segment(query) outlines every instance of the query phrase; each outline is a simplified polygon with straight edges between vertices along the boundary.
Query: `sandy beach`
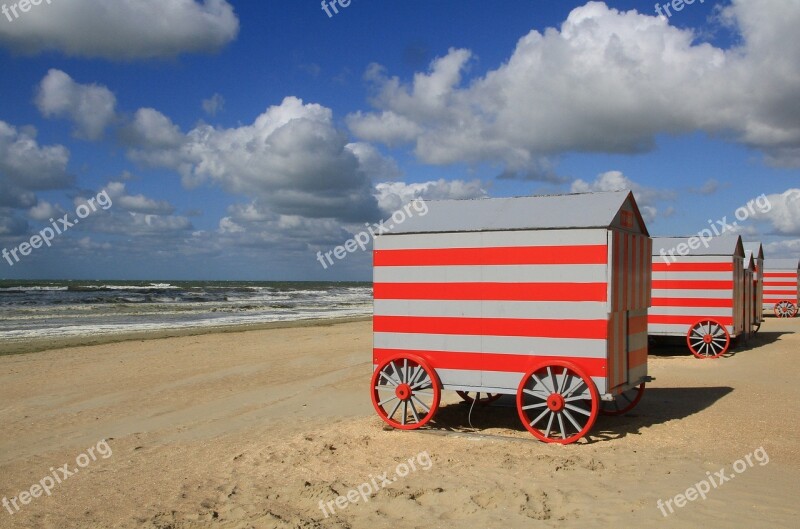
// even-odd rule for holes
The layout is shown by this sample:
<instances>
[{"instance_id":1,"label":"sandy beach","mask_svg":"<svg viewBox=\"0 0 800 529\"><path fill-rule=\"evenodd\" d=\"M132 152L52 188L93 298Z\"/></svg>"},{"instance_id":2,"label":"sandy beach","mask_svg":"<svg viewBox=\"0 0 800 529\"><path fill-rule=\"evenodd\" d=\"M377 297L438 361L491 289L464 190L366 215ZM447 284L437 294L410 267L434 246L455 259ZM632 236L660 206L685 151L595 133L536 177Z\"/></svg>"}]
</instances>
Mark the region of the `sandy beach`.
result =
<instances>
[{"instance_id":1,"label":"sandy beach","mask_svg":"<svg viewBox=\"0 0 800 529\"><path fill-rule=\"evenodd\" d=\"M588 439L569 446L541 444L522 428L513 407L475 408L469 427L468 408L451 392L445 392L439 414L425 431L387 431L372 409L367 391L371 367L371 322L362 321L107 343L0 357L0 499L16 498L18 510L12 505L0 511L0 528L344 528L435 527L447 528L660 526L665 527L797 527L800 460L797 374L800 321L769 318L748 345L717 361L698 361L682 346L661 345L650 352L650 374L655 377L638 408L624 417L600 417ZM31 487L56 474L61 480L46 493ZM704 498L674 498L707 487ZM21 491L40 492L20 503Z\"/></svg>"}]
</instances>

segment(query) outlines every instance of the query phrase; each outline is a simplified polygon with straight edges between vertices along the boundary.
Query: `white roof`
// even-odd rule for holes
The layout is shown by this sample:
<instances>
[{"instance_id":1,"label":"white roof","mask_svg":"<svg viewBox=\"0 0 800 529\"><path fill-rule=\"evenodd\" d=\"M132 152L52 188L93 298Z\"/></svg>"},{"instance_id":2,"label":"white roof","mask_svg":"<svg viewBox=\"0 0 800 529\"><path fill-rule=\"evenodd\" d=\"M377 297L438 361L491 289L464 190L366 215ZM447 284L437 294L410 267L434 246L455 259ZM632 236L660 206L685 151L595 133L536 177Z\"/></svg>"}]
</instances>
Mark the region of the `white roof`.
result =
<instances>
[{"instance_id":1,"label":"white roof","mask_svg":"<svg viewBox=\"0 0 800 529\"><path fill-rule=\"evenodd\" d=\"M763 248L762 243L758 242L743 242L743 247L745 251L746 255L749 254L755 254L756 258L760 258L763 259Z\"/></svg>"},{"instance_id":2,"label":"white roof","mask_svg":"<svg viewBox=\"0 0 800 529\"><path fill-rule=\"evenodd\" d=\"M764 259L764 269L777 270L795 270L800 268L800 260L796 259Z\"/></svg>"},{"instance_id":3,"label":"white roof","mask_svg":"<svg viewBox=\"0 0 800 529\"><path fill-rule=\"evenodd\" d=\"M647 235L647 230L630 191L607 192L503 198L489 198L465 200L449 200L427 201L428 211L425 215L414 214L392 228L389 234L486 231L606 228L611 226L628 199L642 232Z\"/></svg>"},{"instance_id":4,"label":"white roof","mask_svg":"<svg viewBox=\"0 0 800 529\"><path fill-rule=\"evenodd\" d=\"M744 257L744 252L741 241L741 237L737 235L724 235L705 240L701 239L697 236L681 237L653 237L653 245L652 256L662 255L662 248L667 255L673 249L676 256L721 256L731 256L738 255ZM693 238L699 239L699 248L692 249L688 241ZM679 252L677 248L680 244L687 245L687 250ZM698 246L698 242L693 242L692 246Z\"/></svg>"}]
</instances>

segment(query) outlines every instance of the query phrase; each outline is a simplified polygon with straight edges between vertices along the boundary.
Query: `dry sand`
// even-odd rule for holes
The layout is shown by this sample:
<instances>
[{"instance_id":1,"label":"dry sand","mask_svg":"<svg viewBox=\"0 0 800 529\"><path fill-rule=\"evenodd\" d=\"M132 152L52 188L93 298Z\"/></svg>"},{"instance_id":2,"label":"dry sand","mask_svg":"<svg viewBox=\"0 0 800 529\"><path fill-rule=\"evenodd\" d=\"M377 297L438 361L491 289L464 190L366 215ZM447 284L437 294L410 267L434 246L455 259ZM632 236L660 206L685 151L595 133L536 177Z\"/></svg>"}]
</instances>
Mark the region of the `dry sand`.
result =
<instances>
[{"instance_id":1,"label":"dry sand","mask_svg":"<svg viewBox=\"0 0 800 529\"><path fill-rule=\"evenodd\" d=\"M114 453L106 459L101 457L13 514L0 509L0 528L235 528L556 527L798 527L799 413L800 320L769 320L750 344L717 361L697 361L681 346L655 348L650 357L650 371L655 378L637 409L623 417L600 417L586 442L565 446L541 444L522 428L512 407L475 408L469 429L466 406L448 391L431 429L413 432L386 431L372 409L368 394L371 365L371 323L363 322L126 342L0 357L0 499L15 497L67 462L74 469L77 457L105 438ZM386 472L392 478L399 463L415 457L418 470L327 518L318 506ZM736 477L665 517L656 506L657 499L667 500L722 469ZM734 462L762 447L770 461L734 474ZM424 471L424 452L430 455L432 465Z\"/></svg>"}]
</instances>

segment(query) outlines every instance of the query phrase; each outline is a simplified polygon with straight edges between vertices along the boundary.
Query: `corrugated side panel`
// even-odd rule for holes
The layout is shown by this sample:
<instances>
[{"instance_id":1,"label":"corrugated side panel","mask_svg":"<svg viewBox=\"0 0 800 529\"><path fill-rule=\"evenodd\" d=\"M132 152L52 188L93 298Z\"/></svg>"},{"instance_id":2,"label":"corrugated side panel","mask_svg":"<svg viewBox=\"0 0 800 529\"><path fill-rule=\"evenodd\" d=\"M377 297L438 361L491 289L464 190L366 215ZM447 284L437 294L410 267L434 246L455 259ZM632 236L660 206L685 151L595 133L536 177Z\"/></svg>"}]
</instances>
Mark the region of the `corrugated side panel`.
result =
<instances>
[{"instance_id":1,"label":"corrugated side panel","mask_svg":"<svg viewBox=\"0 0 800 529\"><path fill-rule=\"evenodd\" d=\"M735 335L743 329L743 315L741 308L744 277L742 258L715 256L678 256L674 262L668 256L669 264L661 257L657 255L652 257L652 303L648 315L648 333L655 335L685 336L691 325L704 318L712 318L726 326L729 332Z\"/></svg>"},{"instance_id":2,"label":"corrugated side panel","mask_svg":"<svg viewBox=\"0 0 800 529\"><path fill-rule=\"evenodd\" d=\"M796 305L798 304L798 274L796 269L772 269L764 271L763 308L771 311L778 302L785 300L790 301Z\"/></svg>"},{"instance_id":3,"label":"corrugated side panel","mask_svg":"<svg viewBox=\"0 0 800 529\"><path fill-rule=\"evenodd\" d=\"M763 312L764 300L764 277L763 273L764 261L763 259L756 259L756 269L754 273L755 292L754 293L754 323L757 324L763 322L764 318Z\"/></svg>"},{"instance_id":4,"label":"corrugated side panel","mask_svg":"<svg viewBox=\"0 0 800 529\"><path fill-rule=\"evenodd\" d=\"M421 356L431 364L445 386L500 388L515 391L524 373L536 363L549 359L569 360L585 370L603 393L606 387L608 320L608 253L607 230L573 230L519 231L388 235L376 238L374 256L374 364L379 363L391 356L404 353Z\"/></svg>"},{"instance_id":5,"label":"corrugated side panel","mask_svg":"<svg viewBox=\"0 0 800 529\"><path fill-rule=\"evenodd\" d=\"M611 263L610 303L608 353L608 390L622 387L628 383L634 383L647 374L647 310L650 304L652 240L646 236L613 230L609 232L609 259Z\"/></svg>"}]
</instances>

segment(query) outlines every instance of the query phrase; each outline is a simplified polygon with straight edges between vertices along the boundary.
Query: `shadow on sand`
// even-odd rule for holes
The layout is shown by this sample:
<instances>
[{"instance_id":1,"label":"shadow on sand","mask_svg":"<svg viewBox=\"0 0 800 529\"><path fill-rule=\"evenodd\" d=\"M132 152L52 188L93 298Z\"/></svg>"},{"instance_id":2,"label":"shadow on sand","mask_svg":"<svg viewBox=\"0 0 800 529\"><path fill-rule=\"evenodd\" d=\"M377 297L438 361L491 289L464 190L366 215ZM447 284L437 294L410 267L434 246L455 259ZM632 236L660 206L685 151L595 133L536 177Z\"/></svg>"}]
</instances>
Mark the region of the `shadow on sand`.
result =
<instances>
[{"instance_id":1,"label":"shadow on sand","mask_svg":"<svg viewBox=\"0 0 800 529\"><path fill-rule=\"evenodd\" d=\"M713 387L669 388L648 388L638 406L623 416L613 417L599 415L593 428L587 436L588 442L596 442L621 438L631 434L638 435L641 429L675 420L679 420L700 412L711 406L723 397L733 391L732 387L717 386ZM472 430L469 423L470 405L462 402L442 405L428 429L445 433L476 433L481 434L492 429L505 429L525 432L517 413L514 396L506 395L488 407L475 404L472 410L471 421L476 430Z\"/></svg>"}]
</instances>

